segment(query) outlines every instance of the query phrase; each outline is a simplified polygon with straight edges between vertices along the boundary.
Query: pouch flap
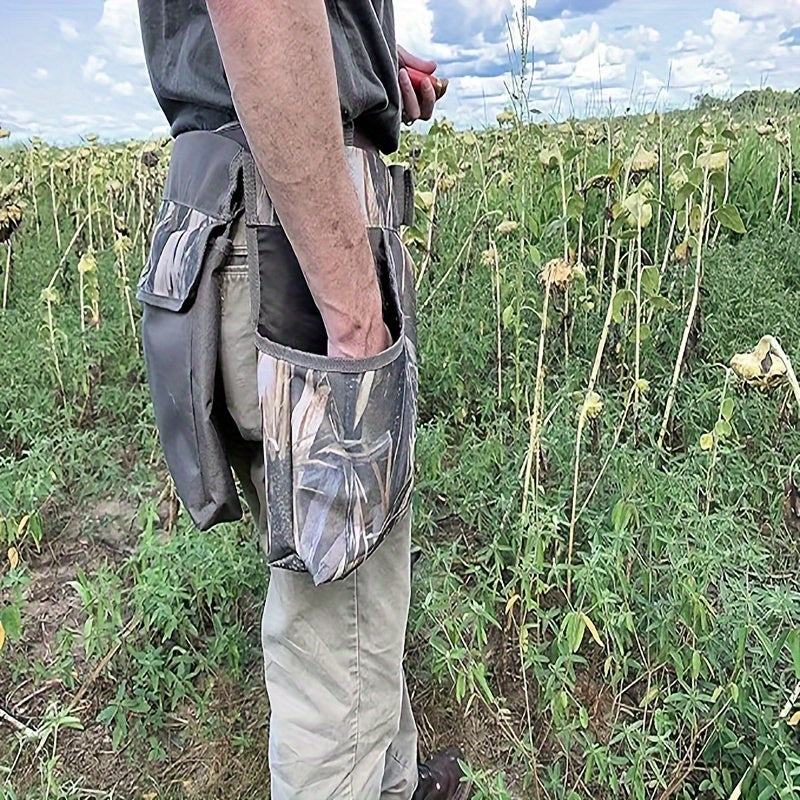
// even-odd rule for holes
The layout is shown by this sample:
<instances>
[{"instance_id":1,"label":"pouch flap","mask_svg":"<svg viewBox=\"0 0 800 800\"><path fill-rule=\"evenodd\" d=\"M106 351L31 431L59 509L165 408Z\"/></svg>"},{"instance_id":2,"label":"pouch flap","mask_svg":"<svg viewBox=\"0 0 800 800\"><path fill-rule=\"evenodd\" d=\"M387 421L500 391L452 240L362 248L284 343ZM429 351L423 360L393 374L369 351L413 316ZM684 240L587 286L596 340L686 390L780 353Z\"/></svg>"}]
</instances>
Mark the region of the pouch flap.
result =
<instances>
[{"instance_id":1,"label":"pouch flap","mask_svg":"<svg viewBox=\"0 0 800 800\"><path fill-rule=\"evenodd\" d=\"M193 297L202 270L208 258L218 264L229 250L230 242L219 237L241 211L241 146L231 139L212 132L199 131L182 134L175 142L162 203L154 228L151 251L138 285L137 297L141 302L173 311L183 311Z\"/></svg>"}]
</instances>

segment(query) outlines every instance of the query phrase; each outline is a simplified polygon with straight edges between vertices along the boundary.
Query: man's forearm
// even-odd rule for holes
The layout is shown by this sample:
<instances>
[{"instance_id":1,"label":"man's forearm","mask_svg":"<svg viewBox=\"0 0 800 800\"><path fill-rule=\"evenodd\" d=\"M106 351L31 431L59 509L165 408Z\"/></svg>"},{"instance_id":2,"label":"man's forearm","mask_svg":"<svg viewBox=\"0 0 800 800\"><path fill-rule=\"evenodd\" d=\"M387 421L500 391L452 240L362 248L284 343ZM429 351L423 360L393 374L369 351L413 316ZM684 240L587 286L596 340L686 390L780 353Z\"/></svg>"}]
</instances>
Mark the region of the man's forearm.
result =
<instances>
[{"instance_id":1,"label":"man's forearm","mask_svg":"<svg viewBox=\"0 0 800 800\"><path fill-rule=\"evenodd\" d=\"M332 48L324 0L207 0L238 116L263 179L321 313L335 354L354 357L371 355L386 345L381 309L381 299L364 220L346 161Z\"/></svg>"}]
</instances>

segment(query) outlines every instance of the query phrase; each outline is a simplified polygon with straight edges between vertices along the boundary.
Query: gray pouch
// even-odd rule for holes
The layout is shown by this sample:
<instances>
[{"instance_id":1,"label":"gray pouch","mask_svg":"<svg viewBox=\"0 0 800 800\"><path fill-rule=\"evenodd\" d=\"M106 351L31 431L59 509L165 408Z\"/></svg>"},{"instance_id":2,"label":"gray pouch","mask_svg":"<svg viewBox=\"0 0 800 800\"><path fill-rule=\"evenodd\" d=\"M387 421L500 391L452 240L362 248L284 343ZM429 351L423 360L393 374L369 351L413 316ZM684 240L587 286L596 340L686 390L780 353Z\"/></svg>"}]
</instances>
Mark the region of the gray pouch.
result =
<instances>
[{"instance_id":1,"label":"gray pouch","mask_svg":"<svg viewBox=\"0 0 800 800\"><path fill-rule=\"evenodd\" d=\"M360 360L332 359L324 355L324 330L318 312L303 302L307 287L287 299L280 287L302 275L250 155L244 155L244 177L248 251L258 354L258 385L262 411L266 482L268 560L272 566L309 572L316 585L343 578L353 571L374 551L410 507L413 482L413 458L417 409L417 368L412 267L397 231L413 207L408 172L386 166L377 155L350 146L348 150L349 167L362 202L383 297L384 319L392 334L394 344L375 357Z\"/></svg>"},{"instance_id":2,"label":"gray pouch","mask_svg":"<svg viewBox=\"0 0 800 800\"><path fill-rule=\"evenodd\" d=\"M180 135L175 142L162 203L154 230L151 252L138 284L137 297L144 305L142 324L143 351L157 426L167 463L179 496L196 526L204 531L217 523L241 518L242 512L231 470L220 437L220 428L229 422L219 391L217 368L220 311L219 268L230 251L231 243L228 237L233 220L241 213L241 145L214 132L191 132Z\"/></svg>"}]
</instances>

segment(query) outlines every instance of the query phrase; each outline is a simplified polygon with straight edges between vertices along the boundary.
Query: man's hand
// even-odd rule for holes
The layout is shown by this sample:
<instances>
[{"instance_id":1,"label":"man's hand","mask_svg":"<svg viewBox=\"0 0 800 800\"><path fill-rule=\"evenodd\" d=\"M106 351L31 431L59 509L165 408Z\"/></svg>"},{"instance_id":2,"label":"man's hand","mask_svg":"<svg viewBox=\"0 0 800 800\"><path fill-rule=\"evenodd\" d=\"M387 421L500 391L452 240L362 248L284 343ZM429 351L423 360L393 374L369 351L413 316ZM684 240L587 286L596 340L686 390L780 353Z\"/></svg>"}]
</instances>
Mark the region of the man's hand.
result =
<instances>
[{"instance_id":1,"label":"man's hand","mask_svg":"<svg viewBox=\"0 0 800 800\"><path fill-rule=\"evenodd\" d=\"M349 342L341 339L337 341L329 340L327 354L331 358L339 358L358 359L370 357L386 350L393 343L391 335L386 325L381 322L365 335L361 335L355 342Z\"/></svg>"},{"instance_id":2,"label":"man's hand","mask_svg":"<svg viewBox=\"0 0 800 800\"><path fill-rule=\"evenodd\" d=\"M423 59L411 54L402 47L398 46L398 78L403 106L403 121L410 124L420 119L428 120L432 117L436 100L435 91L430 81L424 81L418 97L405 67L409 67L431 75L435 72L437 65L435 61Z\"/></svg>"}]
</instances>

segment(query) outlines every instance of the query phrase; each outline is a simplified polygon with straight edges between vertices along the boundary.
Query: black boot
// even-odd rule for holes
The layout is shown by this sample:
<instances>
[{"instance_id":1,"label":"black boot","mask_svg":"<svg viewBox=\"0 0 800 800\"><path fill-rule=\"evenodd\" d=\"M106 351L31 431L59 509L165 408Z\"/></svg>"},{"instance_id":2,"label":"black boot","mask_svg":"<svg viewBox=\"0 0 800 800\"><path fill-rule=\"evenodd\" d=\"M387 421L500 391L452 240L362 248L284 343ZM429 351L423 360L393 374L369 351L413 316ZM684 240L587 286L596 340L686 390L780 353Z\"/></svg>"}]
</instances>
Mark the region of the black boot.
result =
<instances>
[{"instance_id":1,"label":"black boot","mask_svg":"<svg viewBox=\"0 0 800 800\"><path fill-rule=\"evenodd\" d=\"M464 761L464 757L460 750L454 748L435 754L427 761L419 764L419 784L411 800L469 800L472 792L472 781L463 781L464 773L458 761Z\"/></svg>"}]
</instances>

